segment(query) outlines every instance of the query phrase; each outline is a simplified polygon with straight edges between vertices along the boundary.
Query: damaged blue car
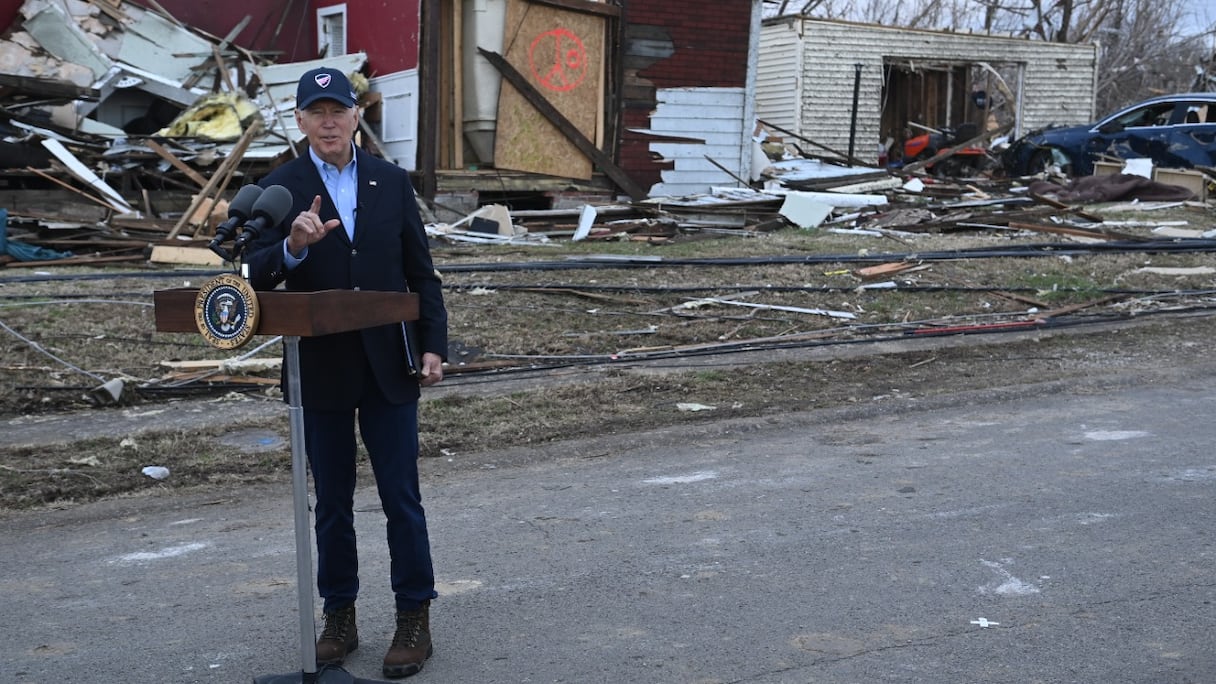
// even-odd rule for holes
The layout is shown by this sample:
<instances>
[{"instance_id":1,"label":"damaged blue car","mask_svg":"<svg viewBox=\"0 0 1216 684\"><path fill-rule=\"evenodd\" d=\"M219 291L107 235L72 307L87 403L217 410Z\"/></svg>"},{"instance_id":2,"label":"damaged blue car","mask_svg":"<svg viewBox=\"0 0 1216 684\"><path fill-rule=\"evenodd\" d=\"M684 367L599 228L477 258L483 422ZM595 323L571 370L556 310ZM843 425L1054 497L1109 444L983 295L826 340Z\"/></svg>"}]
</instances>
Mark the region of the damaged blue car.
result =
<instances>
[{"instance_id":1,"label":"damaged blue car","mask_svg":"<svg viewBox=\"0 0 1216 684\"><path fill-rule=\"evenodd\" d=\"M1155 166L1169 168L1190 168L1198 166L1216 166L1216 92L1180 94L1156 97L1122 109L1092 124L1068 127L1050 127L1034 131L1014 141L1001 156L1007 174L1014 176L1034 175L1055 166L1070 176L1092 175L1095 161L1105 159L1114 161L1135 158L1150 158Z\"/></svg>"}]
</instances>

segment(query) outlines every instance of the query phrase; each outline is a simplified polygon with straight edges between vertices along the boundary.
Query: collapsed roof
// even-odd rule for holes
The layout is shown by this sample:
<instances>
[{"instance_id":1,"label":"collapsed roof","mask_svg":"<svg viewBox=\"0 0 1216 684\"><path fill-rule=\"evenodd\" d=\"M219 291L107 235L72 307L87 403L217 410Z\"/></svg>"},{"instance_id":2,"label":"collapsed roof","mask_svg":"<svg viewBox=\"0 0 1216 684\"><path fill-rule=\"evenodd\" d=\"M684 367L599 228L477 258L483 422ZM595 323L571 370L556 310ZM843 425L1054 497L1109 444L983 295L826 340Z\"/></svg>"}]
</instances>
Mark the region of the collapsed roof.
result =
<instances>
[{"instance_id":1,"label":"collapsed roof","mask_svg":"<svg viewBox=\"0 0 1216 684\"><path fill-rule=\"evenodd\" d=\"M53 138L65 143L113 143L117 140L150 135L179 139L188 147L225 157L249 127L261 128L244 150L244 159L271 159L287 150L298 136L292 115L295 84L301 74L321 61L273 64L223 38L217 38L178 22L173 17L126 3L120 6L71 0L63 4L40 0L28 0L21 8L19 18L0 46L0 124L5 126L6 144L27 143L33 138ZM324 63L354 74L367 62L364 52L324 59Z\"/></svg>"}]
</instances>

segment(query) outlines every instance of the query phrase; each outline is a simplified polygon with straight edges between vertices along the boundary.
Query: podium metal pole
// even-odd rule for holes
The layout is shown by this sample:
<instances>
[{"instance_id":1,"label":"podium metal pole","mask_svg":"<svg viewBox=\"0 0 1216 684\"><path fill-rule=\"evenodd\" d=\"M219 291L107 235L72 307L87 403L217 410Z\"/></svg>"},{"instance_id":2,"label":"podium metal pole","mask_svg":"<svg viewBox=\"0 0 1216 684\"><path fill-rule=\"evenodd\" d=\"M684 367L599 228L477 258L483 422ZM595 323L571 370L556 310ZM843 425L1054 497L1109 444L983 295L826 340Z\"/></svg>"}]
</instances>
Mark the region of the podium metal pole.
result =
<instances>
[{"instance_id":1,"label":"podium metal pole","mask_svg":"<svg viewBox=\"0 0 1216 684\"><path fill-rule=\"evenodd\" d=\"M291 673L256 677L253 684L377 684L375 680L357 679L340 667L327 665L318 672L315 650L315 623L312 585L313 579L307 481L308 467L301 396L299 360L299 336L284 335L284 342L292 459L292 472L299 620L299 642L301 671Z\"/></svg>"},{"instance_id":2,"label":"podium metal pole","mask_svg":"<svg viewBox=\"0 0 1216 684\"><path fill-rule=\"evenodd\" d=\"M289 394L288 405L292 459L292 473L296 553L297 559L297 579L300 639L299 643L302 673L316 673L315 634L315 624L312 583L311 537L309 531L309 519L307 477L308 467L305 441L299 365L299 336L284 336L285 360L287 367L287 387Z\"/></svg>"}]
</instances>

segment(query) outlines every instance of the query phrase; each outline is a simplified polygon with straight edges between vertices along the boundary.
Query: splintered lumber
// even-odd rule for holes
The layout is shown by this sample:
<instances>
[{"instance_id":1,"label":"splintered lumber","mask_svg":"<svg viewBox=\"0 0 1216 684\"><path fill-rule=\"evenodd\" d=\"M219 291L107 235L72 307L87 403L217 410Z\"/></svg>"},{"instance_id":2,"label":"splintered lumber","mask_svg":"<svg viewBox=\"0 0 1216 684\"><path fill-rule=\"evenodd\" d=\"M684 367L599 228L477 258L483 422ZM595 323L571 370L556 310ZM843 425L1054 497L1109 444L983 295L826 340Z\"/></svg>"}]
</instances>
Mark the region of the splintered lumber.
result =
<instances>
[{"instance_id":1,"label":"splintered lumber","mask_svg":"<svg viewBox=\"0 0 1216 684\"><path fill-rule=\"evenodd\" d=\"M1108 229L1094 230L1072 227L1016 222L1009 222L1008 227L1015 229L1057 234L1100 240L1119 240L1149 242L1154 238L1113 231Z\"/></svg>"},{"instance_id":2,"label":"splintered lumber","mask_svg":"<svg viewBox=\"0 0 1216 684\"><path fill-rule=\"evenodd\" d=\"M273 371L278 372L282 366L282 358L271 358L269 359L214 359L192 360L163 360L159 362L159 366L172 370L181 372L222 371L229 374L241 374Z\"/></svg>"},{"instance_id":3,"label":"splintered lumber","mask_svg":"<svg viewBox=\"0 0 1216 684\"><path fill-rule=\"evenodd\" d=\"M1017 293L1001 291L993 291L993 295L1012 301L1032 306L1041 309L1046 309L1050 306L1041 300Z\"/></svg>"},{"instance_id":4,"label":"splintered lumber","mask_svg":"<svg viewBox=\"0 0 1216 684\"><path fill-rule=\"evenodd\" d=\"M31 167L25 169L43 178L51 181L70 191L75 193L88 200L108 209L115 210L117 208L101 199L80 190L44 171Z\"/></svg>"},{"instance_id":5,"label":"splintered lumber","mask_svg":"<svg viewBox=\"0 0 1216 684\"><path fill-rule=\"evenodd\" d=\"M224 260L208 248L198 247L187 247L159 245L153 247L149 261L155 263L223 266Z\"/></svg>"},{"instance_id":6,"label":"splintered lumber","mask_svg":"<svg viewBox=\"0 0 1216 684\"><path fill-rule=\"evenodd\" d=\"M170 232L168 238L176 238L183 227L195 213L204 201L211 200L213 207L215 200L210 197L217 189L225 187L233 171L243 156L246 150L256 135L260 134L260 126L250 125L244 132L233 149L221 164L186 212L182 216Z\"/></svg>"},{"instance_id":7,"label":"splintered lumber","mask_svg":"<svg viewBox=\"0 0 1216 684\"><path fill-rule=\"evenodd\" d=\"M644 306L650 303L646 301L613 295L608 295L594 292L590 292L568 288L523 287L517 289L517 291L544 294L560 294L571 295L606 302L629 305L639 305Z\"/></svg>"},{"instance_id":8,"label":"splintered lumber","mask_svg":"<svg viewBox=\"0 0 1216 684\"><path fill-rule=\"evenodd\" d=\"M1079 208L1070 206L1053 198L1033 193L1028 193L1031 198L1036 201L1047 205L1057 209L1063 210L1076 215L1087 220L1099 223L1105 221L1102 217L1082 211Z\"/></svg>"},{"instance_id":9,"label":"splintered lumber","mask_svg":"<svg viewBox=\"0 0 1216 684\"><path fill-rule=\"evenodd\" d=\"M871 166L856 158L843 153L772 123L764 120L759 120L759 123L768 128L770 128L826 151L832 154L842 158L852 164L860 166Z\"/></svg>"},{"instance_id":10,"label":"splintered lumber","mask_svg":"<svg viewBox=\"0 0 1216 684\"><path fill-rule=\"evenodd\" d=\"M1131 298L1131 294L1115 294L1088 302L1070 305L1040 312L1036 317L1044 320L1072 313L1086 309L1111 303Z\"/></svg>"},{"instance_id":11,"label":"splintered lumber","mask_svg":"<svg viewBox=\"0 0 1216 684\"><path fill-rule=\"evenodd\" d=\"M94 257L66 257L61 259L51 260L25 261L15 261L4 264L5 268L30 267L69 266L138 261L143 261L145 257L141 254L126 256Z\"/></svg>"},{"instance_id":12,"label":"splintered lumber","mask_svg":"<svg viewBox=\"0 0 1216 684\"><path fill-rule=\"evenodd\" d=\"M835 318L855 319L856 315L850 312L815 308L809 308L780 305L773 305L739 301L735 299L715 298L710 297L694 300L699 303L703 303L742 307L754 309L829 316Z\"/></svg>"},{"instance_id":13,"label":"splintered lumber","mask_svg":"<svg viewBox=\"0 0 1216 684\"><path fill-rule=\"evenodd\" d=\"M885 277L909 270L917 267L916 264L905 262L893 262L857 269L853 272L857 277L868 280Z\"/></svg>"},{"instance_id":14,"label":"splintered lumber","mask_svg":"<svg viewBox=\"0 0 1216 684\"><path fill-rule=\"evenodd\" d=\"M189 166L180 160L178 157L154 140L148 139L144 143L157 154L196 183L201 188L206 187L208 183L206 178Z\"/></svg>"}]
</instances>

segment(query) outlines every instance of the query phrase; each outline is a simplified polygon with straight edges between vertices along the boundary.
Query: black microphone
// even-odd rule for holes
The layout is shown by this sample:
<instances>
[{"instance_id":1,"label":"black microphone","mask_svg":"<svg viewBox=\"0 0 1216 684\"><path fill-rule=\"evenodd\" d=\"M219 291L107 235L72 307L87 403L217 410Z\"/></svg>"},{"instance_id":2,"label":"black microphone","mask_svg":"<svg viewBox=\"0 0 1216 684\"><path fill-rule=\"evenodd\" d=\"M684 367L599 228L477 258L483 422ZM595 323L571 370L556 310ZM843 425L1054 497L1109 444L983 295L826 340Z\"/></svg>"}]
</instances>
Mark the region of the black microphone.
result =
<instances>
[{"instance_id":1,"label":"black microphone","mask_svg":"<svg viewBox=\"0 0 1216 684\"><path fill-rule=\"evenodd\" d=\"M220 256L226 261L232 261L232 254L220 246L225 242L231 239L240 226L248 220L250 216L255 203L263 193L263 189L256 185L251 184L241 187L228 207L228 219L216 227L214 239L210 242L209 247L212 251Z\"/></svg>"},{"instance_id":2,"label":"black microphone","mask_svg":"<svg viewBox=\"0 0 1216 684\"><path fill-rule=\"evenodd\" d=\"M248 243L256 239L262 230L280 223L286 216L291 209L293 202L292 193L282 185L270 185L265 190L253 205L251 210L252 218L245 223L239 236L236 240L233 247L233 256L239 255Z\"/></svg>"}]
</instances>

